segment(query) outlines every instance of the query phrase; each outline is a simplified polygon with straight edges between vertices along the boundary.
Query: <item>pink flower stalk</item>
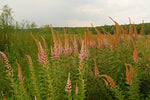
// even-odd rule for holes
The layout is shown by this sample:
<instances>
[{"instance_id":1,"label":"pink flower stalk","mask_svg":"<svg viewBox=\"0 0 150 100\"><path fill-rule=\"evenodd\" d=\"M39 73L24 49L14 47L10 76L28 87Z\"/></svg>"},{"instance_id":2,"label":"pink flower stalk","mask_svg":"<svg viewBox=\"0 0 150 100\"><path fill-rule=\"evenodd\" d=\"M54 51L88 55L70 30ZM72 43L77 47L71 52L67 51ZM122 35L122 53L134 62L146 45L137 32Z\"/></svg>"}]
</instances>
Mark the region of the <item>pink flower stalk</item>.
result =
<instances>
[{"instance_id":1,"label":"pink flower stalk","mask_svg":"<svg viewBox=\"0 0 150 100\"><path fill-rule=\"evenodd\" d=\"M77 42L75 36L74 37L74 41L73 44L75 53L76 52L78 52L78 47Z\"/></svg>"},{"instance_id":2,"label":"pink flower stalk","mask_svg":"<svg viewBox=\"0 0 150 100\"><path fill-rule=\"evenodd\" d=\"M59 42L58 46L60 55L61 54L63 53L63 48L61 40L57 32L58 42Z\"/></svg>"},{"instance_id":3,"label":"pink flower stalk","mask_svg":"<svg viewBox=\"0 0 150 100\"><path fill-rule=\"evenodd\" d=\"M59 40L59 46L58 44L59 51L60 56L63 52L62 42Z\"/></svg>"},{"instance_id":4,"label":"pink flower stalk","mask_svg":"<svg viewBox=\"0 0 150 100\"><path fill-rule=\"evenodd\" d=\"M85 50L84 41L85 40L82 41L81 50L79 56L80 62L78 63L82 64L83 60L85 57L88 58L89 54L88 50Z\"/></svg>"},{"instance_id":5,"label":"pink flower stalk","mask_svg":"<svg viewBox=\"0 0 150 100\"><path fill-rule=\"evenodd\" d=\"M37 97L35 95L35 100L37 100Z\"/></svg>"},{"instance_id":6,"label":"pink flower stalk","mask_svg":"<svg viewBox=\"0 0 150 100\"><path fill-rule=\"evenodd\" d=\"M73 51L71 47L67 46L64 50L64 54L69 55L73 52L71 51Z\"/></svg>"},{"instance_id":7,"label":"pink flower stalk","mask_svg":"<svg viewBox=\"0 0 150 100\"><path fill-rule=\"evenodd\" d=\"M63 54L64 53L66 55L70 55L73 51L74 50L70 47L68 42L65 42L65 46Z\"/></svg>"},{"instance_id":8,"label":"pink flower stalk","mask_svg":"<svg viewBox=\"0 0 150 100\"><path fill-rule=\"evenodd\" d=\"M60 53L61 53L59 49L60 48L56 48L54 51L54 57L56 58L60 58Z\"/></svg>"},{"instance_id":9,"label":"pink flower stalk","mask_svg":"<svg viewBox=\"0 0 150 100\"><path fill-rule=\"evenodd\" d=\"M0 55L1 53L3 57L7 68L8 74L9 75L11 76L12 75L12 71L11 66L9 63L7 56L2 52L0 50Z\"/></svg>"},{"instance_id":10,"label":"pink flower stalk","mask_svg":"<svg viewBox=\"0 0 150 100\"><path fill-rule=\"evenodd\" d=\"M48 63L48 56L43 49L40 42L39 41L40 50L38 56L40 64L41 63L45 65Z\"/></svg>"},{"instance_id":11,"label":"pink flower stalk","mask_svg":"<svg viewBox=\"0 0 150 100\"><path fill-rule=\"evenodd\" d=\"M64 53L66 55L70 55L73 51L73 50L70 46L68 42L69 41L65 42L65 46L63 54Z\"/></svg>"},{"instance_id":12,"label":"pink flower stalk","mask_svg":"<svg viewBox=\"0 0 150 100\"><path fill-rule=\"evenodd\" d=\"M89 41L90 43L89 42L90 46L90 47L95 48L96 43L94 42L96 41Z\"/></svg>"},{"instance_id":13,"label":"pink flower stalk","mask_svg":"<svg viewBox=\"0 0 150 100\"><path fill-rule=\"evenodd\" d=\"M54 48L54 51L52 47L51 48L51 54L52 58L51 56L52 59L56 58L60 58L61 53L62 55L63 50L61 46L62 45L58 45L58 47L56 48Z\"/></svg>"},{"instance_id":14,"label":"pink flower stalk","mask_svg":"<svg viewBox=\"0 0 150 100\"><path fill-rule=\"evenodd\" d=\"M45 49L46 53L48 50L47 45L45 39L41 36L42 39L44 44Z\"/></svg>"},{"instance_id":15,"label":"pink flower stalk","mask_svg":"<svg viewBox=\"0 0 150 100\"><path fill-rule=\"evenodd\" d=\"M85 56L88 60L89 56L89 52L90 51L86 50L85 55Z\"/></svg>"},{"instance_id":16,"label":"pink flower stalk","mask_svg":"<svg viewBox=\"0 0 150 100\"><path fill-rule=\"evenodd\" d=\"M81 47L80 54L84 54L85 50L84 41L83 39L82 42Z\"/></svg>"},{"instance_id":17,"label":"pink flower stalk","mask_svg":"<svg viewBox=\"0 0 150 100\"><path fill-rule=\"evenodd\" d=\"M2 54L3 58L6 59L7 59L6 55L2 52L0 50L0 54Z\"/></svg>"},{"instance_id":18,"label":"pink flower stalk","mask_svg":"<svg viewBox=\"0 0 150 100\"><path fill-rule=\"evenodd\" d=\"M109 43L107 39L105 38L103 38L103 45L107 46L108 47L109 47Z\"/></svg>"},{"instance_id":19,"label":"pink flower stalk","mask_svg":"<svg viewBox=\"0 0 150 100\"><path fill-rule=\"evenodd\" d=\"M53 60L55 58L60 58L60 56L63 52L63 50L62 43L58 34L57 33L58 38L58 42L54 36L54 38L55 42L54 40L54 50L51 46L51 57L52 55L51 59Z\"/></svg>"},{"instance_id":20,"label":"pink flower stalk","mask_svg":"<svg viewBox=\"0 0 150 100\"><path fill-rule=\"evenodd\" d=\"M70 77L70 71L68 74L68 78L67 83L65 88L65 92L66 91L69 93L71 93L71 87L72 89Z\"/></svg>"},{"instance_id":21,"label":"pink flower stalk","mask_svg":"<svg viewBox=\"0 0 150 100\"><path fill-rule=\"evenodd\" d=\"M138 63L138 59L134 58L134 62L137 63Z\"/></svg>"},{"instance_id":22,"label":"pink flower stalk","mask_svg":"<svg viewBox=\"0 0 150 100\"><path fill-rule=\"evenodd\" d=\"M64 54L69 55L71 54L73 50L72 49L69 45L68 38L67 40L67 35L65 30L64 28L65 38L65 43Z\"/></svg>"},{"instance_id":23,"label":"pink flower stalk","mask_svg":"<svg viewBox=\"0 0 150 100\"><path fill-rule=\"evenodd\" d=\"M53 61L54 57L54 52L52 46L51 47L51 58Z\"/></svg>"},{"instance_id":24,"label":"pink flower stalk","mask_svg":"<svg viewBox=\"0 0 150 100\"><path fill-rule=\"evenodd\" d=\"M76 62L73 58L73 64L75 67L76 63Z\"/></svg>"},{"instance_id":25,"label":"pink flower stalk","mask_svg":"<svg viewBox=\"0 0 150 100\"><path fill-rule=\"evenodd\" d=\"M84 57L84 54L79 54L80 63L79 61L80 65L81 65L83 61Z\"/></svg>"}]
</instances>

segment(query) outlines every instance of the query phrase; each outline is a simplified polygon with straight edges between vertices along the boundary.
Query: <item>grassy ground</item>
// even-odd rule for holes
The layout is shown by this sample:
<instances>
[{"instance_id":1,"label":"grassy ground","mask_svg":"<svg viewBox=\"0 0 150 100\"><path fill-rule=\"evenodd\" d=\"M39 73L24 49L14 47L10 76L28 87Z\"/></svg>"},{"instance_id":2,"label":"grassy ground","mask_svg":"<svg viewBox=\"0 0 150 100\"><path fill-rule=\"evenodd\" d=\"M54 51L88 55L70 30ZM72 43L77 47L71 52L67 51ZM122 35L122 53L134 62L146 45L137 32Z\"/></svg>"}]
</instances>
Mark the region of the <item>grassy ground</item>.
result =
<instances>
[{"instance_id":1,"label":"grassy ground","mask_svg":"<svg viewBox=\"0 0 150 100\"><path fill-rule=\"evenodd\" d=\"M150 40L150 36L141 35L137 35L138 39L132 32L132 35L127 33L110 35L109 33L103 34L97 32L97 36L87 31L87 33L83 35L75 35L71 34L67 35L61 35L54 33L45 34L39 33L34 34L22 32L17 32L6 34L1 34L0 37L1 38L0 45L1 52L0 59L0 88L1 94L0 99L6 99L11 100L16 99L20 100L21 99L26 100L39 99L43 100L47 99L64 100L71 99L84 100L82 99L91 100L133 100L150 100L150 51L149 53L150 47L148 44ZM7 57L7 58L2 55L4 53ZM42 41L42 37L44 38Z\"/></svg>"}]
</instances>

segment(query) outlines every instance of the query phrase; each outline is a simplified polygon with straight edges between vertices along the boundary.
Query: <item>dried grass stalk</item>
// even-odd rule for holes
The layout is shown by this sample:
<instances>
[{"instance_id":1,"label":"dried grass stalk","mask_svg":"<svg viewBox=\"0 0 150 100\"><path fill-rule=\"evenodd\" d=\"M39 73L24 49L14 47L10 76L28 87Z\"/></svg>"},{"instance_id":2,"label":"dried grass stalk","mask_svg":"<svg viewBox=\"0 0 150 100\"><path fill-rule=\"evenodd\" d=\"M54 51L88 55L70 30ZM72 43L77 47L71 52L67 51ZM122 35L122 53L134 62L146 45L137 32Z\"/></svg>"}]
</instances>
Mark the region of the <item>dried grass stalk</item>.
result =
<instances>
[{"instance_id":1,"label":"dried grass stalk","mask_svg":"<svg viewBox=\"0 0 150 100\"><path fill-rule=\"evenodd\" d=\"M125 64L126 70L126 79L129 83L129 85L132 85L132 80L136 75L136 73L133 68L132 65L128 64ZM129 71L128 67L129 65L130 69Z\"/></svg>"},{"instance_id":2,"label":"dried grass stalk","mask_svg":"<svg viewBox=\"0 0 150 100\"><path fill-rule=\"evenodd\" d=\"M116 88L116 83L110 76L106 75L99 75L99 77L105 77L107 81L111 86L111 87Z\"/></svg>"},{"instance_id":3,"label":"dried grass stalk","mask_svg":"<svg viewBox=\"0 0 150 100\"><path fill-rule=\"evenodd\" d=\"M144 32L144 21L143 19L142 24L140 34L142 35Z\"/></svg>"},{"instance_id":4,"label":"dried grass stalk","mask_svg":"<svg viewBox=\"0 0 150 100\"><path fill-rule=\"evenodd\" d=\"M94 74L92 70L89 70L90 75L93 76L94 76Z\"/></svg>"},{"instance_id":5,"label":"dried grass stalk","mask_svg":"<svg viewBox=\"0 0 150 100\"><path fill-rule=\"evenodd\" d=\"M134 36L137 40L138 39L138 35L137 30L135 24L134 25Z\"/></svg>"},{"instance_id":6,"label":"dried grass stalk","mask_svg":"<svg viewBox=\"0 0 150 100\"><path fill-rule=\"evenodd\" d=\"M23 79L24 80L22 75L22 71L20 66L16 58L16 62L18 67L18 77L22 84L23 83Z\"/></svg>"},{"instance_id":7,"label":"dried grass stalk","mask_svg":"<svg viewBox=\"0 0 150 100\"><path fill-rule=\"evenodd\" d=\"M102 79L105 83L106 86L108 86L108 82L103 78Z\"/></svg>"},{"instance_id":8,"label":"dried grass stalk","mask_svg":"<svg viewBox=\"0 0 150 100\"><path fill-rule=\"evenodd\" d=\"M78 94L78 86L76 81L76 85L75 94Z\"/></svg>"},{"instance_id":9,"label":"dried grass stalk","mask_svg":"<svg viewBox=\"0 0 150 100\"><path fill-rule=\"evenodd\" d=\"M133 55L133 56L135 63L138 63L138 53L134 42L133 39L131 40L134 48Z\"/></svg>"},{"instance_id":10,"label":"dried grass stalk","mask_svg":"<svg viewBox=\"0 0 150 100\"><path fill-rule=\"evenodd\" d=\"M99 75L99 71L96 63L96 59L94 59L95 69L95 76L98 76Z\"/></svg>"}]
</instances>

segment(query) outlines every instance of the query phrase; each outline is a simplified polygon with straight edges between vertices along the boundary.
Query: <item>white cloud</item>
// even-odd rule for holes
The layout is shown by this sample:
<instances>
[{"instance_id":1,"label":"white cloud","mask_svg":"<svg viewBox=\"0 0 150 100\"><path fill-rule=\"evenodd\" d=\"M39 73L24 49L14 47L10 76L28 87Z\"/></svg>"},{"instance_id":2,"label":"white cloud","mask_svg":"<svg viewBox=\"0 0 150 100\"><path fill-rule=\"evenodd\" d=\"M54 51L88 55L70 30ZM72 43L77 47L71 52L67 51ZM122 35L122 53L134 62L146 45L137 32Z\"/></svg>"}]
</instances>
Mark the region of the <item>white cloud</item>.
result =
<instances>
[{"instance_id":1,"label":"white cloud","mask_svg":"<svg viewBox=\"0 0 150 100\"><path fill-rule=\"evenodd\" d=\"M86 14L93 15L101 14L103 10L102 8L95 8L94 5L88 4L86 5L82 5L82 6L75 9L75 12L80 13Z\"/></svg>"},{"instance_id":2,"label":"white cloud","mask_svg":"<svg viewBox=\"0 0 150 100\"><path fill-rule=\"evenodd\" d=\"M91 26L92 21L88 21L76 20L68 20L65 22L69 25L66 26L70 26L83 27L87 27Z\"/></svg>"},{"instance_id":3,"label":"white cloud","mask_svg":"<svg viewBox=\"0 0 150 100\"><path fill-rule=\"evenodd\" d=\"M128 7L134 4L136 4L135 1L131 0L106 0L106 1L108 5L108 6L119 7Z\"/></svg>"}]
</instances>

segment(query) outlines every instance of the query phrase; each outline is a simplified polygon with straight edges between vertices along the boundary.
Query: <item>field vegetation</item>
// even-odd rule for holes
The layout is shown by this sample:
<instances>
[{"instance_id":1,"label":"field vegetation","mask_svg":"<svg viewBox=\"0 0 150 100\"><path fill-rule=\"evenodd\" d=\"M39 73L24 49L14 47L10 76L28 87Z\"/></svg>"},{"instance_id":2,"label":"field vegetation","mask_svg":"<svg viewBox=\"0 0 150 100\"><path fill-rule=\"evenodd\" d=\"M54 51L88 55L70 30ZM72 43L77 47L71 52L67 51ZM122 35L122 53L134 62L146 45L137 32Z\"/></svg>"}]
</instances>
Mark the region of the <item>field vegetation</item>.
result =
<instances>
[{"instance_id":1,"label":"field vegetation","mask_svg":"<svg viewBox=\"0 0 150 100\"><path fill-rule=\"evenodd\" d=\"M12 11L6 6L4 9L5 14L3 13L1 14L0 27L0 71L1 69L0 78L0 93L1 91L0 99L3 100L100 100L150 100L150 47L149 43L150 41L150 37L144 31L148 29L144 27L144 22L139 25L133 25L129 18L130 25L120 25L114 20L110 16L110 18L114 23L116 25L112 26L95 27L92 24L90 28L52 28L52 25L41 28L35 28L35 23L31 23L32 27L28 28L16 28L21 26L13 25L13 18L7 12ZM6 15L10 16L8 17L1 17ZM8 19L4 18L9 18L10 22L8 24ZM5 21L7 23L1 23Z\"/></svg>"}]
</instances>

